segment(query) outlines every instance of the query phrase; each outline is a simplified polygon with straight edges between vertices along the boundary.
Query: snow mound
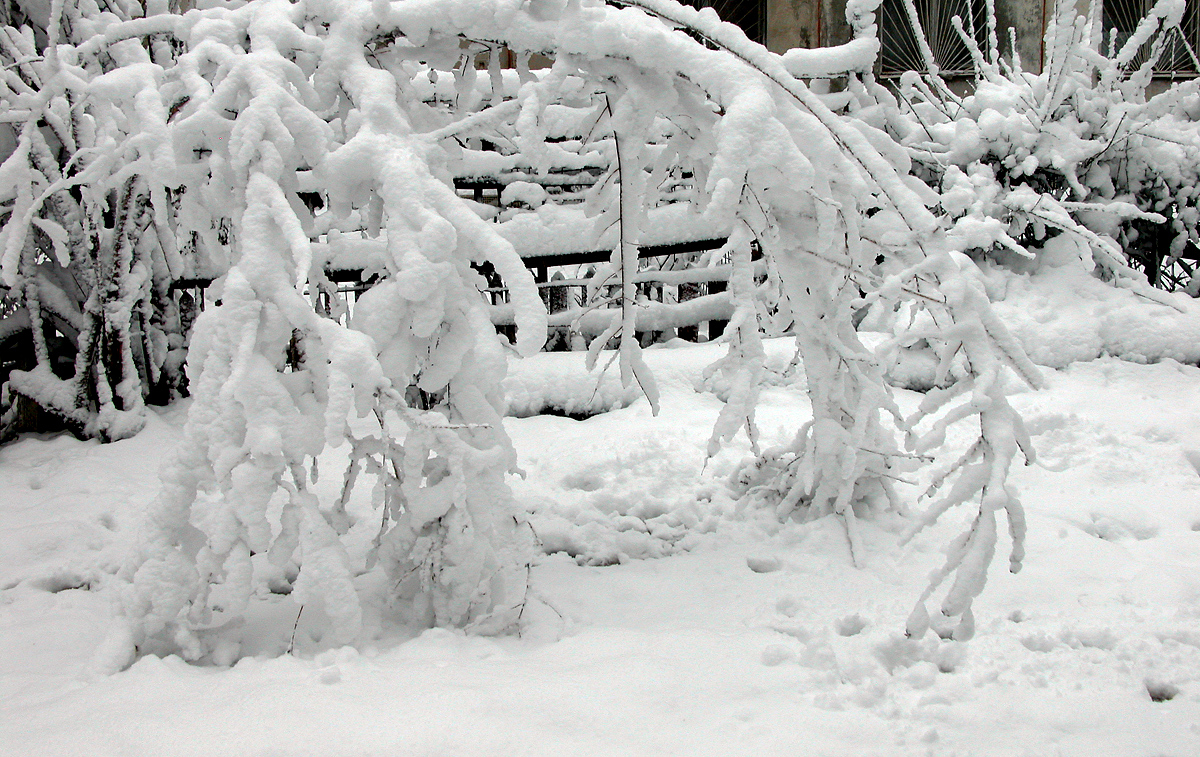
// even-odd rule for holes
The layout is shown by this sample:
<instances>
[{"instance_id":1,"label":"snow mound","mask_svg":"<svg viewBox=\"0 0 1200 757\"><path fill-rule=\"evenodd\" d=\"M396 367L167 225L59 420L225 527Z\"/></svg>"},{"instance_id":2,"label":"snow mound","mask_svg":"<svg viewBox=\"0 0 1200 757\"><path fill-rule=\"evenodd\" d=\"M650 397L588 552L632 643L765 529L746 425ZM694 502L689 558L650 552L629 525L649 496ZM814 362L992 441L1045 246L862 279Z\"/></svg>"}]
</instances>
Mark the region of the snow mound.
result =
<instances>
[{"instance_id":1,"label":"snow mound","mask_svg":"<svg viewBox=\"0 0 1200 757\"><path fill-rule=\"evenodd\" d=\"M506 415L519 418L541 415L554 415L583 418L630 406L643 395L637 383L622 387L620 372L611 364L616 351L601 351L596 371L588 371L585 365L586 352L541 353L527 358L510 360L507 374L503 382L507 405ZM677 339L648 348L644 353L645 361L663 392L679 391L684 393L709 392L722 401L727 400L731 389L728 378L720 374L709 375L707 368L726 355L727 347L724 343L693 344ZM803 385L803 369L799 366L790 366L795 353L795 341L790 338L767 340L764 380L767 385Z\"/></svg>"},{"instance_id":2,"label":"snow mound","mask_svg":"<svg viewBox=\"0 0 1200 757\"><path fill-rule=\"evenodd\" d=\"M1020 273L987 262L971 271L993 302L993 311L1035 364L1060 370L1076 363L1110 357L1141 364L1169 361L1193 365L1200 364L1200 302L1181 293L1156 293L1173 304L1173 308L1151 301L1138 292L1112 285L1078 265L1044 266L1035 273ZM903 347L885 367L887 382L895 387L922 392L935 388L938 359L931 348ZM890 338L903 314L871 311L861 325L860 338L867 347L874 350ZM951 366L950 375L956 379L966 374L960 358Z\"/></svg>"},{"instance_id":3,"label":"snow mound","mask_svg":"<svg viewBox=\"0 0 1200 757\"><path fill-rule=\"evenodd\" d=\"M552 439L552 448L521 458L529 478L514 483L518 501L525 503L529 521L544 554L565 554L581 565L611 565L638 559L663 557L694 549L706 536L748 518L737 508L724 482L734 466L749 450L744 433L709 461L707 451L708 436L695 433L695 427L710 427L733 391L728 376L708 370L728 349L724 343L695 344L674 340L645 350L644 356L660 388L662 411L656 418L636 385L624 389L617 370L587 372L584 353L546 353L511 362L504 384L508 405L506 431L539 446ZM806 406L803 369L793 363L796 342L790 338L765 340L765 385L787 388L788 402ZM598 364L602 369L611 353L602 353Z\"/></svg>"},{"instance_id":4,"label":"snow mound","mask_svg":"<svg viewBox=\"0 0 1200 757\"><path fill-rule=\"evenodd\" d=\"M1131 290L1113 287L1078 267L1065 266L1046 269L1034 275L1019 275L997 269L987 272L989 288L997 315L1020 341L1031 359L1041 365L1057 368L1107 355L1138 363L1157 362L1166 359L1192 364L1200 363L1200 303L1182 294L1169 295L1180 309L1175 310L1149 301Z\"/></svg>"}]
</instances>

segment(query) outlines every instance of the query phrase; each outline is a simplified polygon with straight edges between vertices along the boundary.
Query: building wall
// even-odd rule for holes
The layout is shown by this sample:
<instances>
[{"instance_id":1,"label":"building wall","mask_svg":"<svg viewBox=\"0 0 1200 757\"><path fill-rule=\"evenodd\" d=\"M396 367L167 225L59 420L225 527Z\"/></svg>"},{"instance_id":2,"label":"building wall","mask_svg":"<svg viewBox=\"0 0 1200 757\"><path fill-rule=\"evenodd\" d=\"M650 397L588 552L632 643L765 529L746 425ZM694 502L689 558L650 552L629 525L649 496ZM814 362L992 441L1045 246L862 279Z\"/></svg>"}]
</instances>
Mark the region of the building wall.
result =
<instances>
[{"instance_id":1,"label":"building wall","mask_svg":"<svg viewBox=\"0 0 1200 757\"><path fill-rule=\"evenodd\" d=\"M818 19L819 3L814 0L767 0L767 47L773 52L782 53L791 48L811 48L820 46L819 33L820 24Z\"/></svg>"},{"instance_id":2,"label":"building wall","mask_svg":"<svg viewBox=\"0 0 1200 757\"><path fill-rule=\"evenodd\" d=\"M792 48L811 48L841 44L850 39L850 28L845 19L845 0L767 0L767 47L774 52L780 53Z\"/></svg>"},{"instance_id":3,"label":"building wall","mask_svg":"<svg viewBox=\"0 0 1200 757\"><path fill-rule=\"evenodd\" d=\"M1041 73L1043 60L1043 35L1049 9L1047 5L1052 4L1054 0L996 0L996 8L998 32L1002 54L1011 55L1011 43L1006 37L1009 26L1015 30L1017 42L1017 48L1024 70Z\"/></svg>"}]
</instances>

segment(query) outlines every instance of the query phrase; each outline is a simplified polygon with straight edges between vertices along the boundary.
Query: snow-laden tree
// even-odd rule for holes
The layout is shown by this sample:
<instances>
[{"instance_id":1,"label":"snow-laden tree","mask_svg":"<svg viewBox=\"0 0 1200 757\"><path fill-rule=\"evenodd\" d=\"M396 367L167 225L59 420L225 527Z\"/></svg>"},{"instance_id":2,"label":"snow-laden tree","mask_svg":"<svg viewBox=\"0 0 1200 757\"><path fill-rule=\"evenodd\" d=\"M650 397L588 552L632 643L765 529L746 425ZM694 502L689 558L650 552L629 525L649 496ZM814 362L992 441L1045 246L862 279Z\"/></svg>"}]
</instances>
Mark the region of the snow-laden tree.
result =
<instances>
[{"instance_id":1,"label":"snow-laden tree","mask_svg":"<svg viewBox=\"0 0 1200 757\"><path fill-rule=\"evenodd\" d=\"M629 0L620 6L574 0L298 0L251 0L111 25L103 40L163 32L181 48L169 67L154 62L123 78L120 102L133 103L151 87L168 114L165 131L143 130L144 144L171 147L175 235L209 258L228 250L229 268L193 336L188 367L194 399L176 462L169 467L121 591L130 645L167 642L193 658L205 653L202 631L240 616L252 596L256 561L299 565L294 592L304 606L323 610L342 641L361 633L364 604L378 595L406 601L410 619L495 631L513 626L524 598L523 527L504 479L516 462L499 420L505 352L478 291L487 285L471 266L490 262L511 290L521 353L535 352L545 335L545 312L512 242L575 228L582 213L598 239L612 239L617 307L598 343L618 339L621 374L655 401L653 381L640 356L635 278L638 247L666 226L702 225L728 233L734 302L729 357L715 368L733 374L731 400L716 423L711 449L743 428L755 440L753 413L762 366L759 292L749 251L752 238L762 249L782 320L794 322L814 416L786 446L765 451L738 476L748 498L770 502L781 516L840 516L858 559L857 513L902 506L890 484L912 455L901 454L883 412L904 429L877 358L860 343L852 318L865 304L910 302L934 315L896 342L924 340L940 348L944 367L965 355L967 373L921 409L927 416L960 399L910 442L919 452L937 446L949 423L977 418L980 440L942 479L954 485L922 523L980 493L973 526L953 545L944 575L957 576L941 608L969 636L971 599L982 589L996 540L997 510L1007 510L1018 568L1024 517L1005 477L1024 434L1003 393L1006 366L1036 385L1037 373L989 312L987 297L959 268L954 240L939 224L902 148L859 117L837 113L773 55L715 16L664 0ZM484 211L455 194L451 181L480 160L484 139L536 167L592 152L609 171L581 209L544 205L517 223L487 224ZM378 280L349 313L318 313L326 265L354 257ZM341 497L331 503L318 500L316 458L326 447L349 442L350 458ZM347 511L349 494L363 472L373 478L377 520L355 522ZM591 120L572 145L549 139L555 125L583 113ZM874 47L856 44L828 54L866 69ZM873 32L873 2L847 9L863 39ZM434 410L421 412L404 402L411 385L434 399ZM500 46L519 56L516 78L499 69ZM535 52L551 57L552 67L534 73L523 63ZM491 57L486 87L477 80L475 60ZM365 530L367 554L347 549ZM909 630L922 634L923 603ZM443 79L454 83L449 98L438 95Z\"/></svg>"},{"instance_id":2,"label":"snow-laden tree","mask_svg":"<svg viewBox=\"0 0 1200 757\"><path fill-rule=\"evenodd\" d=\"M174 46L153 31L176 20L167 1L150 3L147 10L106 3L104 12L91 0L8 5L0 32L0 150L4 157L0 169L0 283L15 306L0 319L0 342L11 355L22 354L0 393L0 438L13 417L16 392L62 418L76 433L112 440L140 430L145 399L169 400L181 374L183 338L168 287L184 268L171 228L171 145L165 129L169 113L157 90L164 68L171 66Z\"/></svg>"}]
</instances>

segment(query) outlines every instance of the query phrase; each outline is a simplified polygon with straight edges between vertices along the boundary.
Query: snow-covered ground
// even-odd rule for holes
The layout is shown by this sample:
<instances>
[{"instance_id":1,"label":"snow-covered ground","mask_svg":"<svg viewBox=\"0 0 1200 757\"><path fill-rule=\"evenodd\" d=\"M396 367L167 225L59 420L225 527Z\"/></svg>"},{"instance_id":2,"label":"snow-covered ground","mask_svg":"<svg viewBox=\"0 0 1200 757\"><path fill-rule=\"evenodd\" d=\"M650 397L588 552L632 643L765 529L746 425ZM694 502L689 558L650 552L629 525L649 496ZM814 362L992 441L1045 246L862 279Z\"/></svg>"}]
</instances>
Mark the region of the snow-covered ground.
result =
<instances>
[{"instance_id":1,"label":"snow-covered ground","mask_svg":"<svg viewBox=\"0 0 1200 757\"><path fill-rule=\"evenodd\" d=\"M527 475L513 484L546 548L556 551L533 565L520 637L476 638L445 630L410 632L386 626L354 648L327 648L316 620L265 585L241 634L241 658L229 667L148 656L111 677L92 672L91 661L110 624L106 588L132 539L140 511L156 491L156 471L180 430L184 407L161 411L136 438L105 446L64 437L24 439L0 449L0 755L54 755L690 755L1200 755L1200 369L1168 361L1145 365L1105 358L1047 370L1050 388L1015 395L1037 444L1041 462L1015 473L1030 520L1025 570L1011 576L1001 556L976 607L977 637L969 643L903 637L904 619L966 513L951 513L904 548L897 546L901 517L864 522L865 566L853 568L839 522L781 523L735 506L721 483L748 450L743 437L706 464L704 452L723 388L702 386L701 369L721 353L717 345L651 349L646 355L663 388L662 414L582 375L582 355L540 355L515 367L508 384L514 412L522 415L575 402L615 409L585 420L535 414L506 421ZM766 444L792 435L809 410L794 380L780 374L764 393L758 416ZM781 372L792 356L786 339L769 342L770 365ZM920 395L901 391L901 403L911 411ZM336 470L336 451L321 467Z\"/></svg>"}]
</instances>

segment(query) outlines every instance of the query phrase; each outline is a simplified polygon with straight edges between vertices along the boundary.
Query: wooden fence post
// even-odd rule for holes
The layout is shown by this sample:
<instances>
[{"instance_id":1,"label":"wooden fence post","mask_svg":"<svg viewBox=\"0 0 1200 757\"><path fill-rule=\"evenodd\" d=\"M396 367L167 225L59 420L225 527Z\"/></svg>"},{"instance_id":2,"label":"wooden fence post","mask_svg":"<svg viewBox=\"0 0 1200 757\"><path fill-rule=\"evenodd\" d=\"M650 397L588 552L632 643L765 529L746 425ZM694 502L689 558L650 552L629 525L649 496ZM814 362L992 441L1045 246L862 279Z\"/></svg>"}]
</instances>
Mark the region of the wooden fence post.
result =
<instances>
[{"instance_id":1,"label":"wooden fence post","mask_svg":"<svg viewBox=\"0 0 1200 757\"><path fill-rule=\"evenodd\" d=\"M678 294L677 301L681 303L687 301L694 299L700 296L700 284L696 283L682 283L678 285ZM699 337L699 332L698 325L692 325L679 327L677 333L680 338L693 343L697 342Z\"/></svg>"},{"instance_id":2,"label":"wooden fence post","mask_svg":"<svg viewBox=\"0 0 1200 757\"><path fill-rule=\"evenodd\" d=\"M708 340L712 341L722 336L728 324L728 320L712 320L708 322ZM723 281L709 281L707 285L709 295L727 291L727 282Z\"/></svg>"}]
</instances>

